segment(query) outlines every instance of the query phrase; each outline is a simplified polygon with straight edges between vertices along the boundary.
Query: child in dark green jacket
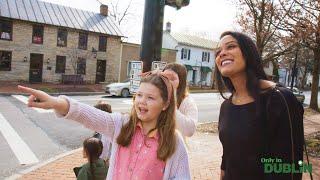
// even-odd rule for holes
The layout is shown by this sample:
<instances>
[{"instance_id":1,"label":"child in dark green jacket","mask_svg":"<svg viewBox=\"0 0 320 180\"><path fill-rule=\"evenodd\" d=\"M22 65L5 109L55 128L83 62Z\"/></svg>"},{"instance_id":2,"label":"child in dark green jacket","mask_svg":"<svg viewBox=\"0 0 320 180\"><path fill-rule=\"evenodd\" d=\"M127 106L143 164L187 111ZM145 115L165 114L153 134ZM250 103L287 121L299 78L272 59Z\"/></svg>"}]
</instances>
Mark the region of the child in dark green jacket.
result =
<instances>
[{"instance_id":1,"label":"child in dark green jacket","mask_svg":"<svg viewBox=\"0 0 320 180\"><path fill-rule=\"evenodd\" d=\"M101 155L103 147L102 142L97 138L91 137L86 139L83 143L83 156L88 159L88 163L85 164L80 167L78 167L74 168L74 171L77 177L77 180L105 180L107 175L108 169L104 160L98 157Z\"/></svg>"}]
</instances>

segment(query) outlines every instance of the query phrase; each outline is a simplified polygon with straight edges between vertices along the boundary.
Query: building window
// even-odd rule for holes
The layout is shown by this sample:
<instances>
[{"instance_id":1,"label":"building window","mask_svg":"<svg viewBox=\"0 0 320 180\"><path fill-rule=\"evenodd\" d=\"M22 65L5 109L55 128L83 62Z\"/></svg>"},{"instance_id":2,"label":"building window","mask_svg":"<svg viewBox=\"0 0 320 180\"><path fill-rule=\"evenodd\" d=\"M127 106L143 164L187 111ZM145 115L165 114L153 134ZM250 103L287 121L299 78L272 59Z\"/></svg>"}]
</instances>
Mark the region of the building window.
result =
<instances>
[{"instance_id":1,"label":"building window","mask_svg":"<svg viewBox=\"0 0 320 180\"><path fill-rule=\"evenodd\" d=\"M12 23L11 21L1 20L0 21L0 39L5 40L12 40Z\"/></svg>"},{"instance_id":2,"label":"building window","mask_svg":"<svg viewBox=\"0 0 320 180\"><path fill-rule=\"evenodd\" d=\"M105 36L99 36L99 51L103 51L104 53L106 51L107 43L107 37Z\"/></svg>"},{"instance_id":3,"label":"building window","mask_svg":"<svg viewBox=\"0 0 320 180\"><path fill-rule=\"evenodd\" d=\"M12 52L6 51L0 51L0 71L11 71L11 66Z\"/></svg>"},{"instance_id":4,"label":"building window","mask_svg":"<svg viewBox=\"0 0 320 180\"><path fill-rule=\"evenodd\" d=\"M55 72L58 73L65 73L66 61L66 56L56 56L56 68Z\"/></svg>"},{"instance_id":5,"label":"building window","mask_svg":"<svg viewBox=\"0 0 320 180\"><path fill-rule=\"evenodd\" d=\"M86 59L82 58L78 58L77 67L77 74L80 74L85 75L86 73Z\"/></svg>"},{"instance_id":6,"label":"building window","mask_svg":"<svg viewBox=\"0 0 320 180\"><path fill-rule=\"evenodd\" d=\"M210 60L210 52L202 52L202 62L209 62Z\"/></svg>"},{"instance_id":7,"label":"building window","mask_svg":"<svg viewBox=\"0 0 320 180\"><path fill-rule=\"evenodd\" d=\"M190 49L182 48L181 51L181 59L185 59L190 60L190 56L191 50Z\"/></svg>"},{"instance_id":8,"label":"building window","mask_svg":"<svg viewBox=\"0 0 320 180\"><path fill-rule=\"evenodd\" d=\"M86 33L79 33L79 41L78 48L80 49L87 50L87 48L88 34Z\"/></svg>"},{"instance_id":9,"label":"building window","mask_svg":"<svg viewBox=\"0 0 320 180\"><path fill-rule=\"evenodd\" d=\"M32 43L37 44L43 44L43 37L44 27L40 25L34 25L33 28Z\"/></svg>"},{"instance_id":10,"label":"building window","mask_svg":"<svg viewBox=\"0 0 320 180\"><path fill-rule=\"evenodd\" d=\"M58 29L57 40L57 46L62 47L66 47L67 45L67 41L68 31L65 29Z\"/></svg>"}]
</instances>

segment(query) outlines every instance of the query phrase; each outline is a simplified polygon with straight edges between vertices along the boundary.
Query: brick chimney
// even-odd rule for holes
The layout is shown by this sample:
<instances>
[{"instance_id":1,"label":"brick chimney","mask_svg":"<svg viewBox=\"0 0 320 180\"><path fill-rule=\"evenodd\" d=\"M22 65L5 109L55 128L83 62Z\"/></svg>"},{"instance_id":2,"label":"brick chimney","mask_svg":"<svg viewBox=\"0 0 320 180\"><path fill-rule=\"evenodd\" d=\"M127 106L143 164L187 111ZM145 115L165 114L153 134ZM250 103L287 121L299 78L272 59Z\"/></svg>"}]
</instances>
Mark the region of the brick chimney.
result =
<instances>
[{"instance_id":1,"label":"brick chimney","mask_svg":"<svg viewBox=\"0 0 320 180\"><path fill-rule=\"evenodd\" d=\"M101 4L100 7L100 14L104 16L108 16L108 6L103 4Z\"/></svg>"},{"instance_id":2,"label":"brick chimney","mask_svg":"<svg viewBox=\"0 0 320 180\"><path fill-rule=\"evenodd\" d=\"M169 33L171 32L171 24L172 23L168 22L166 24L166 30L165 31Z\"/></svg>"}]
</instances>

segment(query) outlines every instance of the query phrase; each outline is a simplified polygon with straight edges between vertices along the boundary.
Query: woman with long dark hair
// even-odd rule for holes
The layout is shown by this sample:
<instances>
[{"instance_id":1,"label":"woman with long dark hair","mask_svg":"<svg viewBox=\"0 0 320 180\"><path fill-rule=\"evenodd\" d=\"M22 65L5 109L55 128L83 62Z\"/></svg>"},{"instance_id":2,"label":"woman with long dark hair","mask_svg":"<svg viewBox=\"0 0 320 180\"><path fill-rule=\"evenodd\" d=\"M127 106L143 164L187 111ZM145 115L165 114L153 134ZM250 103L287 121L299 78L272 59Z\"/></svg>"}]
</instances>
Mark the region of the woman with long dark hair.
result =
<instances>
[{"instance_id":1,"label":"woman with long dark hair","mask_svg":"<svg viewBox=\"0 0 320 180\"><path fill-rule=\"evenodd\" d=\"M176 118L177 124L177 128L181 133L184 137L190 137L195 133L196 129L196 124L198 121L198 109L196 103L195 103L193 98L189 95L189 93L187 85L187 70L185 66L181 64L175 63L170 63L166 65L164 69L164 73L171 73L176 76L175 80L172 83L175 89L177 101Z\"/></svg>"},{"instance_id":2,"label":"woman with long dark hair","mask_svg":"<svg viewBox=\"0 0 320 180\"><path fill-rule=\"evenodd\" d=\"M283 180L290 179L301 179L301 172L292 173L291 171L286 172L278 167L284 164L294 164L298 168L298 161L303 159L303 123L302 125L303 108L294 96L291 91L278 85L272 81L268 81L262 65L262 59L254 42L247 36L241 33L235 32L225 32L220 36L220 41L215 60L216 66L215 73L218 89L225 100L221 106L219 120L219 137L223 147L223 153L221 167L221 179L227 180L236 179L254 180L261 179ZM223 94L227 91L232 94L228 97Z\"/></svg>"}]
</instances>

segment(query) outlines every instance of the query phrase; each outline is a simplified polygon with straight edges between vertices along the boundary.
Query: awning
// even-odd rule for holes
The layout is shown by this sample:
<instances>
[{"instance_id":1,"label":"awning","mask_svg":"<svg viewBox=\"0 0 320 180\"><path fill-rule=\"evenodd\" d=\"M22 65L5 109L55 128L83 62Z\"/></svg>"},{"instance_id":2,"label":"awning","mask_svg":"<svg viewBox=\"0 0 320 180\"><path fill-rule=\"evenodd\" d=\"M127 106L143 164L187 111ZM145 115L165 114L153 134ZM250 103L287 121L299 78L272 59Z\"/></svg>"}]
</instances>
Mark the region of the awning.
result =
<instances>
[{"instance_id":1,"label":"awning","mask_svg":"<svg viewBox=\"0 0 320 180\"><path fill-rule=\"evenodd\" d=\"M206 67L201 67L201 72L208 73L208 72L212 72L212 69L208 67L204 66Z\"/></svg>"},{"instance_id":2,"label":"awning","mask_svg":"<svg viewBox=\"0 0 320 180\"><path fill-rule=\"evenodd\" d=\"M185 63L185 66L187 70L187 71L192 70L193 70L192 66L190 65L186 65Z\"/></svg>"}]
</instances>

